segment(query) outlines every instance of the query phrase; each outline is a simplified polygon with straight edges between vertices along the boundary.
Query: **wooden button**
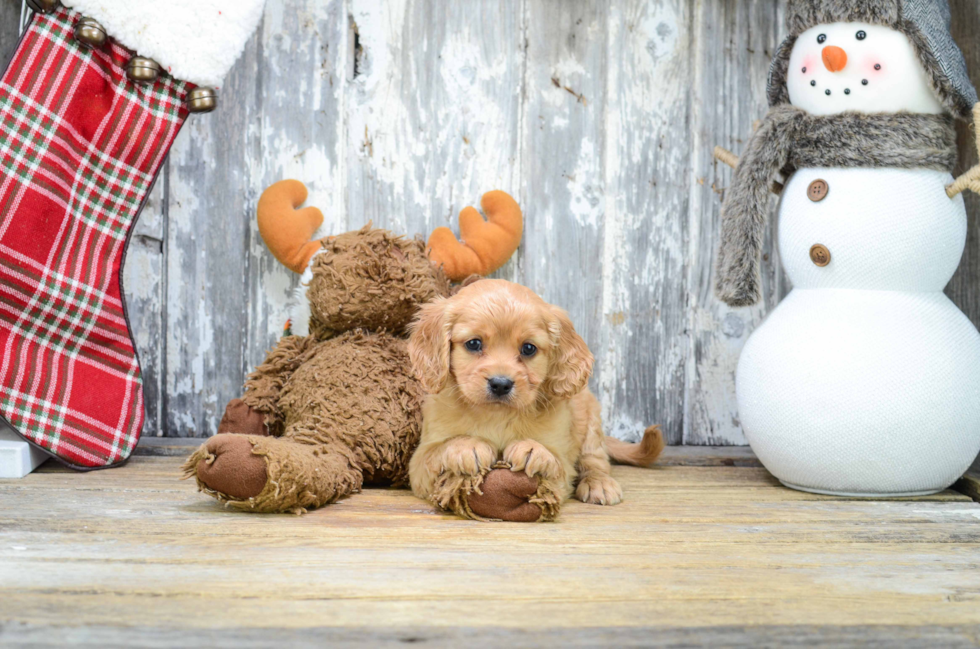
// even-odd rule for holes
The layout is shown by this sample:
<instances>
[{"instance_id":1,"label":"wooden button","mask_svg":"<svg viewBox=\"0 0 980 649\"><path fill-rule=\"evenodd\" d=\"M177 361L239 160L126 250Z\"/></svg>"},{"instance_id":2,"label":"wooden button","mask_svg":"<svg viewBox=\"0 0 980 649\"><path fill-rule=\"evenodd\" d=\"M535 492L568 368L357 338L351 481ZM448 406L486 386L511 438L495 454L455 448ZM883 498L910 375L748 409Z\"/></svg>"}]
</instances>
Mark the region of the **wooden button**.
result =
<instances>
[{"instance_id":1,"label":"wooden button","mask_svg":"<svg viewBox=\"0 0 980 649\"><path fill-rule=\"evenodd\" d=\"M820 202L829 194L829 186L827 182L821 179L817 179L810 183L807 191L807 195L810 200L814 202Z\"/></svg>"},{"instance_id":2,"label":"wooden button","mask_svg":"<svg viewBox=\"0 0 980 649\"><path fill-rule=\"evenodd\" d=\"M809 254L811 260L817 267L826 267L831 261L831 255L829 249L825 246L821 244L816 244L811 247Z\"/></svg>"}]
</instances>

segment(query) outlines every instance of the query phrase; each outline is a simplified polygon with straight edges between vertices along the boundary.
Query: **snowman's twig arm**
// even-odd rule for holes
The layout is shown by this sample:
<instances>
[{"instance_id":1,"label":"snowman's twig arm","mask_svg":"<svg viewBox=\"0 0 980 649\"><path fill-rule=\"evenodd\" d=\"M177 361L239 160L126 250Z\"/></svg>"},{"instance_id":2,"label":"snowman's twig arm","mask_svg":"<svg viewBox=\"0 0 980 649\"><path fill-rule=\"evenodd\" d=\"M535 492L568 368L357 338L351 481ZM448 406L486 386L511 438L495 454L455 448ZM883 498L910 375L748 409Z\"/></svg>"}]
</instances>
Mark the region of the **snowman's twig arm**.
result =
<instances>
[{"instance_id":1,"label":"snowman's twig arm","mask_svg":"<svg viewBox=\"0 0 980 649\"><path fill-rule=\"evenodd\" d=\"M713 154L716 159L734 169L737 167L740 158L732 152L720 146L715 146ZM784 184L773 180L770 190L774 195L780 195L784 189Z\"/></svg>"},{"instance_id":2,"label":"snowman's twig arm","mask_svg":"<svg viewBox=\"0 0 980 649\"><path fill-rule=\"evenodd\" d=\"M969 190L980 195L980 165L977 165L956 179L951 185L947 186L946 190L949 197L953 198L964 191ZM977 140L977 149L980 153L980 102L974 106L973 113L973 122Z\"/></svg>"},{"instance_id":3,"label":"snowman's twig arm","mask_svg":"<svg viewBox=\"0 0 980 649\"><path fill-rule=\"evenodd\" d=\"M980 194L980 165L977 165L958 178L951 184L947 186L946 192L950 198L954 198L961 193L967 190L973 191L975 193Z\"/></svg>"},{"instance_id":4,"label":"snowman's twig arm","mask_svg":"<svg viewBox=\"0 0 980 649\"><path fill-rule=\"evenodd\" d=\"M720 146L715 146L713 153L714 157L725 164L734 169L737 167L739 158L732 152Z\"/></svg>"}]
</instances>

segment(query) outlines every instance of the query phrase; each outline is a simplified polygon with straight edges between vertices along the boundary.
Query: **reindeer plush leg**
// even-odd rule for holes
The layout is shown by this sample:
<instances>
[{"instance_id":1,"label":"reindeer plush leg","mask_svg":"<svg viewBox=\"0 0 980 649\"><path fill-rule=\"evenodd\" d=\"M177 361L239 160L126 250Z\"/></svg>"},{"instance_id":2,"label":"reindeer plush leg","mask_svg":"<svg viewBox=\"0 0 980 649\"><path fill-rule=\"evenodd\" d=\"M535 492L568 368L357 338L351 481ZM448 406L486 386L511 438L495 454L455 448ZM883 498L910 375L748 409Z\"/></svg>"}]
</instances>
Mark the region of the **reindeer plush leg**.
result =
<instances>
[{"instance_id":1,"label":"reindeer plush leg","mask_svg":"<svg viewBox=\"0 0 980 649\"><path fill-rule=\"evenodd\" d=\"M253 442L249 439L281 434L283 422L278 406L278 397L285 382L307 357L316 342L310 337L289 336L282 338L264 362L248 377L245 398L230 400L218 428L218 435L205 442L184 465L185 477L195 476L201 490L224 500L246 500L258 496L265 485L268 477L265 460L252 452Z\"/></svg>"},{"instance_id":2,"label":"reindeer plush leg","mask_svg":"<svg viewBox=\"0 0 980 649\"><path fill-rule=\"evenodd\" d=\"M237 509L268 513L299 513L328 504L360 490L363 484L362 471L351 464L348 449L293 441L288 435L283 438L226 435L216 436L198 450L184 466L186 477L195 476L200 490ZM201 477L208 477L211 484L216 484L213 475L217 472L221 477L221 484L228 492L212 488ZM235 468L235 472L227 470L228 465Z\"/></svg>"},{"instance_id":3,"label":"reindeer plush leg","mask_svg":"<svg viewBox=\"0 0 980 649\"><path fill-rule=\"evenodd\" d=\"M241 400L232 400L228 405L224 416L218 430L219 433L236 433L281 435L283 428L283 418L278 406L279 397L283 386L297 368L310 357L316 345L316 340L309 336L284 336L267 356L266 360L251 373L245 383L245 393ZM257 424L255 413L261 413L265 428L264 432Z\"/></svg>"}]
</instances>

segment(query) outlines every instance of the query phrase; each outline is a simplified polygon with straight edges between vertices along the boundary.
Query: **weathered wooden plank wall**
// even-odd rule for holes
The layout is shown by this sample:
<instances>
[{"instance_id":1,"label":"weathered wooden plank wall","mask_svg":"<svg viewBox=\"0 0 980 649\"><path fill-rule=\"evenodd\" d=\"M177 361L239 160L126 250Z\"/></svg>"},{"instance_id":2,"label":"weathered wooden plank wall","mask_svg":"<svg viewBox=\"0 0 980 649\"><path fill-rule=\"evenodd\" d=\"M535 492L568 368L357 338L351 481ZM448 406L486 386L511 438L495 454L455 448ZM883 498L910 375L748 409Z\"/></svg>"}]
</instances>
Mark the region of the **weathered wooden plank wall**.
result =
<instances>
[{"instance_id":1,"label":"weathered wooden plank wall","mask_svg":"<svg viewBox=\"0 0 980 649\"><path fill-rule=\"evenodd\" d=\"M771 55L782 35L783 0L268 0L264 21L223 87L219 112L192 120L177 142L131 245L124 281L144 370L148 411L147 434L198 436L213 434L224 403L239 392L244 375L276 340L286 317L287 296L297 281L268 255L254 226L253 209L263 187L286 176L305 180L326 217L323 233L340 232L372 222L399 232L426 234L438 225L455 225L455 213L489 189L502 188L518 196L527 216L523 248L498 275L527 285L569 310L598 358L593 386L602 400L608 429L629 438L649 423L662 423L672 444L744 444L735 407L733 374L739 351L752 330L788 290L771 237L766 246L765 305L744 311L725 308L711 294L712 260L717 240L720 194L731 174L710 157L715 143L738 151L765 108L765 79ZM971 233L964 261L947 293L980 325L980 202L970 197ZM980 8L974 0L953 0L955 33L980 84ZM0 0L0 56L6 61L15 44L20 1ZM970 129L963 128L964 167L975 160Z\"/></svg>"}]
</instances>

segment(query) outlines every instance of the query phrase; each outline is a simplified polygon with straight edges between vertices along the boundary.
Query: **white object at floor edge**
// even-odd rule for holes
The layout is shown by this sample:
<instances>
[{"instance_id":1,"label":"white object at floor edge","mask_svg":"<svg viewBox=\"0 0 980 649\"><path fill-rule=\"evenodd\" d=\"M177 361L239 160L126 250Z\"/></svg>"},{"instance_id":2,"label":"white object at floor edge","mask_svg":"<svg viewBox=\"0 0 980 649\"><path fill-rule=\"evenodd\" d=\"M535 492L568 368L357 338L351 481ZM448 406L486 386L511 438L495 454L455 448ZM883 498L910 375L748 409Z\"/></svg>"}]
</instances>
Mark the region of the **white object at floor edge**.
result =
<instances>
[{"instance_id":1,"label":"white object at floor edge","mask_svg":"<svg viewBox=\"0 0 980 649\"><path fill-rule=\"evenodd\" d=\"M40 450L32 446L17 434L4 422L0 420L0 479L15 479L25 477L46 460L49 456Z\"/></svg>"}]
</instances>

